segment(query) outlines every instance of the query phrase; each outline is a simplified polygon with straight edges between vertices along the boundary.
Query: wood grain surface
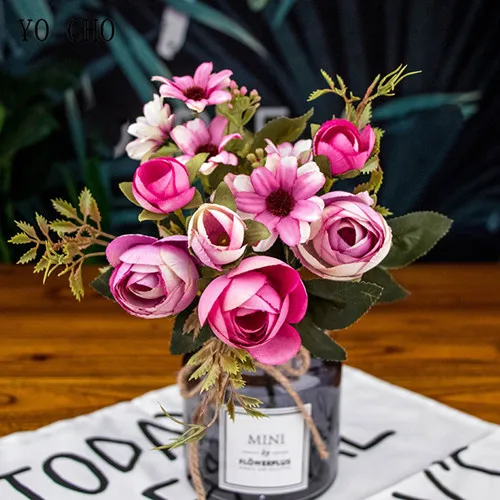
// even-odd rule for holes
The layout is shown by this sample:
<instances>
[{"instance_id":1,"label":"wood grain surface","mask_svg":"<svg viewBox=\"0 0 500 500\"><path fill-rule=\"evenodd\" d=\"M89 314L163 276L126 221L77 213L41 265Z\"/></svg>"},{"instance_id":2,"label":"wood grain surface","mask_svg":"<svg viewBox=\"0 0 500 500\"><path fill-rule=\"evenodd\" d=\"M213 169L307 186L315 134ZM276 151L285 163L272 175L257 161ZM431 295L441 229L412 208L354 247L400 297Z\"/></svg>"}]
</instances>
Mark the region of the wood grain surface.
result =
<instances>
[{"instance_id":1,"label":"wood grain surface","mask_svg":"<svg viewBox=\"0 0 500 500\"><path fill-rule=\"evenodd\" d=\"M115 304L89 291L81 304L73 299L63 279L52 279L43 287L40 275L33 275L29 267L0 266L0 435L39 427L54 421L90 412L174 382L181 359L170 355L168 347L171 324L170 320L142 320L127 315ZM417 265L397 272L396 276L412 293L411 297L400 303L378 306L353 326L337 334L337 338L348 350L348 363L385 380L436 399L441 402L489 421L500 423L500 265ZM86 268L87 281L96 273L96 268Z\"/></svg>"}]
</instances>

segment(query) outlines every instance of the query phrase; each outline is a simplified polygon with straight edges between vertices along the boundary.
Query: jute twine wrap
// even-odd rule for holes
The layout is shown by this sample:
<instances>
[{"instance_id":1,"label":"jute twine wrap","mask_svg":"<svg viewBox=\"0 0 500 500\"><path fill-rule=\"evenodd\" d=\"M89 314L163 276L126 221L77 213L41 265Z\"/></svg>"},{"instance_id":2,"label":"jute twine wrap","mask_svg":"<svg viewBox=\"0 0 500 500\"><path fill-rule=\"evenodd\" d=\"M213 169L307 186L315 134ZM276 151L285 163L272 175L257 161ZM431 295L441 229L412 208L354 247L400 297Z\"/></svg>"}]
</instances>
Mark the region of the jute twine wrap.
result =
<instances>
[{"instance_id":1,"label":"jute twine wrap","mask_svg":"<svg viewBox=\"0 0 500 500\"><path fill-rule=\"evenodd\" d=\"M303 375L309 370L311 361L309 352L303 346L294 360L278 367L255 362L255 366L270 376L278 383L283 386L302 413L304 420L310 431L315 445L322 460L326 460L329 456L327 448L312 418L300 397L293 387L287 375L294 377L299 377ZM188 464L189 470L198 500L206 500L206 494L199 466L199 454L198 443L188 443ZM185 366L178 372L177 383L182 397L186 399L199 395L203 380L196 384L193 388L189 389L189 377L197 367ZM212 400L205 400L200 403L194 413L193 424L203 424L206 409ZM217 419L218 407L216 413L212 423ZM299 366L294 366L294 362L299 362Z\"/></svg>"}]
</instances>

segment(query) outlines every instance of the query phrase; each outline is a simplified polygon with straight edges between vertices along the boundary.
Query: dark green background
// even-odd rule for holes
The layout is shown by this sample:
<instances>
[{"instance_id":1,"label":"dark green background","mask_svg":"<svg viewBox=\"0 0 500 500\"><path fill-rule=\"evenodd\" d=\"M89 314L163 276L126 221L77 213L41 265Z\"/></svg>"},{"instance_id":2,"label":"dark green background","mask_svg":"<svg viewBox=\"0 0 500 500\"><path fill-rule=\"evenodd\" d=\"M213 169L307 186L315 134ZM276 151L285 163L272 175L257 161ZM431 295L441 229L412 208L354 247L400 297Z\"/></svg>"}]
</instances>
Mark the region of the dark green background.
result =
<instances>
[{"instance_id":1,"label":"dark green background","mask_svg":"<svg viewBox=\"0 0 500 500\"><path fill-rule=\"evenodd\" d=\"M388 72L401 63L424 72L403 82L396 98L378 102L374 122L388 130L382 144L385 182L379 197L397 215L418 209L439 210L456 220L452 231L427 258L437 261L498 260L500 255L500 160L499 121L500 58L499 53L500 3L492 1L428 0L216 0L192 2L181 0L132 1L76 0L0 0L0 193L1 199L0 260L14 260L16 251L5 243L15 231L11 219L31 220L35 211L53 217L48 198L62 196L74 201L80 188L86 183L99 201L107 229L117 233L139 231L135 210L118 191L117 183L131 178L137 163L118 153L121 128L141 113L143 103L150 99L155 88L148 79L152 74L190 74L201 61L213 60L216 69L231 68L237 81L260 91L265 106L287 106L292 114L302 113L307 107L305 100L310 91L324 85L318 69L341 74L354 91L361 94L376 74ZM191 17L184 45L171 61L162 60L155 51L162 14L169 6ZM72 43L65 34L70 18L112 19L116 32L110 43L95 41ZM19 19L47 19L51 30L45 43L37 40L32 30L25 42ZM341 111L341 102L329 95L316 102L316 123Z\"/></svg>"}]
</instances>

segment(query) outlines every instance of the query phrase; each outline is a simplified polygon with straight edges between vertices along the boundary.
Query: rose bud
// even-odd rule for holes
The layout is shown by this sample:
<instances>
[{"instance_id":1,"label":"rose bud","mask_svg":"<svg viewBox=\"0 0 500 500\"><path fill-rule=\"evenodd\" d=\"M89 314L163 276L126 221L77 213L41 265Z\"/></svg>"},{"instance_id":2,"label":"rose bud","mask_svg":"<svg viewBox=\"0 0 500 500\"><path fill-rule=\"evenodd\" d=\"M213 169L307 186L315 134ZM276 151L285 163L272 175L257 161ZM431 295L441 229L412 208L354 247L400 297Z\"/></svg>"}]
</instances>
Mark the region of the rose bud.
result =
<instances>
[{"instance_id":1,"label":"rose bud","mask_svg":"<svg viewBox=\"0 0 500 500\"><path fill-rule=\"evenodd\" d=\"M313 151L314 155L323 155L327 157L330 163L332 175L336 176L352 170L359 170L363 168L373 149L375 142L375 134L370 125L365 126L361 132L350 122L344 119L333 119L322 124L314 137L313 144Z\"/></svg>"},{"instance_id":2,"label":"rose bud","mask_svg":"<svg viewBox=\"0 0 500 500\"><path fill-rule=\"evenodd\" d=\"M172 236L159 240L153 237L142 235L123 235L113 240L106 249L106 255L110 264L115 268L109 282L111 292L116 300L124 310L130 314L144 318L160 318L178 314L192 302L197 292L196 282L199 276L196 266L187 249L187 236Z\"/></svg>"},{"instance_id":3,"label":"rose bud","mask_svg":"<svg viewBox=\"0 0 500 500\"><path fill-rule=\"evenodd\" d=\"M239 259L245 251L246 247L243 243L246 226L240 216L225 206L214 204L204 204L199 207L190 220L187 231L189 246L203 264L214 269L221 270L221 266L231 263Z\"/></svg>"},{"instance_id":4,"label":"rose bud","mask_svg":"<svg viewBox=\"0 0 500 500\"><path fill-rule=\"evenodd\" d=\"M169 213L181 208L190 202L194 196L195 192L195 188L190 186L189 177L186 167L181 163L175 159L170 157L152 159L143 163L137 168L133 178L132 189L133 194L137 202L145 209L151 212L158 213Z\"/></svg>"},{"instance_id":5,"label":"rose bud","mask_svg":"<svg viewBox=\"0 0 500 500\"><path fill-rule=\"evenodd\" d=\"M321 220L312 224L312 235L310 241L292 248L295 255L308 270L322 278L345 281L360 278L363 273L377 266L386 256L390 250L392 239L391 229L383 217L371 207L374 202L367 192L363 192L356 195L341 191L335 191L322 196L325 206Z\"/></svg>"}]
</instances>

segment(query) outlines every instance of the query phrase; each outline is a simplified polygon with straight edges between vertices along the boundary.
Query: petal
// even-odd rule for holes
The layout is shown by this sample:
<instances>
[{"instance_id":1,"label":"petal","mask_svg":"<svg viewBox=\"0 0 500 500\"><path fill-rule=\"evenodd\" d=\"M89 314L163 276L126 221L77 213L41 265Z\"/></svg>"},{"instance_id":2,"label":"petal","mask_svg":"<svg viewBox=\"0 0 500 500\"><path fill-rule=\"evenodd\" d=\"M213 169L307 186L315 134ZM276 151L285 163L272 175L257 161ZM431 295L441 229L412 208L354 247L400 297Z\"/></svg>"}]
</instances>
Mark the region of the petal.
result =
<instances>
[{"instance_id":1,"label":"petal","mask_svg":"<svg viewBox=\"0 0 500 500\"><path fill-rule=\"evenodd\" d=\"M246 272L260 269L272 266L281 266L290 267L282 261L273 257L265 256L253 256L245 259L240 263L238 267L230 271L227 275L228 278L232 278Z\"/></svg>"},{"instance_id":2,"label":"petal","mask_svg":"<svg viewBox=\"0 0 500 500\"><path fill-rule=\"evenodd\" d=\"M219 299L220 296L229 285L231 282L226 276L222 276L213 280L203 292L201 295L198 307L198 316L201 325L204 325L208 316L214 305Z\"/></svg>"},{"instance_id":3,"label":"petal","mask_svg":"<svg viewBox=\"0 0 500 500\"><path fill-rule=\"evenodd\" d=\"M224 131L228 123L228 119L222 116L216 116L211 122L208 128L209 133L210 137L210 142L218 146L221 142L224 134Z\"/></svg>"},{"instance_id":4,"label":"petal","mask_svg":"<svg viewBox=\"0 0 500 500\"><path fill-rule=\"evenodd\" d=\"M374 132L371 126L367 125L361 132L360 137L361 149L369 154L371 154L375 143L376 137Z\"/></svg>"},{"instance_id":5,"label":"petal","mask_svg":"<svg viewBox=\"0 0 500 500\"><path fill-rule=\"evenodd\" d=\"M189 129L185 126L179 125L172 130L170 134L172 139L182 152L187 155L194 156L196 152L197 147L201 145L201 143L196 133Z\"/></svg>"},{"instance_id":6,"label":"petal","mask_svg":"<svg viewBox=\"0 0 500 500\"><path fill-rule=\"evenodd\" d=\"M276 177L280 185L285 191L290 192L294 183L295 183L297 175L297 159L294 157L286 157L281 159L276 173Z\"/></svg>"},{"instance_id":7,"label":"petal","mask_svg":"<svg viewBox=\"0 0 500 500\"><path fill-rule=\"evenodd\" d=\"M213 62L206 62L199 65L194 74L194 84L204 89L206 89L208 85L209 77L212 72L213 68Z\"/></svg>"},{"instance_id":8,"label":"petal","mask_svg":"<svg viewBox=\"0 0 500 500\"><path fill-rule=\"evenodd\" d=\"M209 103L206 99L197 100L189 99L188 99L184 102L186 102L186 106L190 109L199 113L203 112L205 108Z\"/></svg>"},{"instance_id":9,"label":"petal","mask_svg":"<svg viewBox=\"0 0 500 500\"><path fill-rule=\"evenodd\" d=\"M308 173L297 178L293 186L292 192L293 196L296 200L305 200L313 196L324 186L325 182L325 177L323 173L319 172L314 172Z\"/></svg>"},{"instance_id":10,"label":"petal","mask_svg":"<svg viewBox=\"0 0 500 500\"><path fill-rule=\"evenodd\" d=\"M207 87L209 91L214 90L212 89L219 88L229 86L229 78L234 73L230 70L223 70L219 72L210 75L208 85Z\"/></svg>"},{"instance_id":11,"label":"petal","mask_svg":"<svg viewBox=\"0 0 500 500\"><path fill-rule=\"evenodd\" d=\"M232 184L234 191L232 190L233 194L236 194L236 192L250 192L254 193L254 189L251 181L250 176L242 174L231 177L233 174L227 174L225 178L225 181L231 189L231 184ZM229 184L226 179L231 179Z\"/></svg>"},{"instance_id":12,"label":"petal","mask_svg":"<svg viewBox=\"0 0 500 500\"><path fill-rule=\"evenodd\" d=\"M137 234L129 234L127 235L123 235L116 238L109 243L106 249L106 256L109 263L114 267L118 266L121 263L120 256L125 252L134 246L152 244L159 240L153 237Z\"/></svg>"},{"instance_id":13,"label":"petal","mask_svg":"<svg viewBox=\"0 0 500 500\"><path fill-rule=\"evenodd\" d=\"M300 231L299 222L295 219L289 216L281 219L276 228L282 241L289 246L297 246L300 242Z\"/></svg>"},{"instance_id":14,"label":"petal","mask_svg":"<svg viewBox=\"0 0 500 500\"><path fill-rule=\"evenodd\" d=\"M231 277L231 282L224 295L222 307L224 311L229 311L235 309L243 304L260 290L265 284L268 278L262 273L253 271L249 271L243 275Z\"/></svg>"},{"instance_id":15,"label":"petal","mask_svg":"<svg viewBox=\"0 0 500 500\"><path fill-rule=\"evenodd\" d=\"M265 252L271 248L274 244L276 241L278 237L278 233L276 232L271 232L271 236L268 238L259 242L257 245L252 246L253 250L257 252Z\"/></svg>"},{"instance_id":16,"label":"petal","mask_svg":"<svg viewBox=\"0 0 500 500\"><path fill-rule=\"evenodd\" d=\"M284 324L276 334L267 342L258 346L247 348L248 352L261 363L269 365L279 365L287 362L297 354L302 344L300 336L295 328L288 324Z\"/></svg>"},{"instance_id":17,"label":"petal","mask_svg":"<svg viewBox=\"0 0 500 500\"><path fill-rule=\"evenodd\" d=\"M280 217L272 214L266 210L262 212L255 217L255 220L262 223L263 224L271 231L273 231L278 223L281 219Z\"/></svg>"},{"instance_id":18,"label":"petal","mask_svg":"<svg viewBox=\"0 0 500 500\"><path fill-rule=\"evenodd\" d=\"M317 220L321 217L322 209L318 204L312 201L308 200L298 200L295 205L293 209L289 215L295 219L304 221L313 222Z\"/></svg>"},{"instance_id":19,"label":"petal","mask_svg":"<svg viewBox=\"0 0 500 500\"><path fill-rule=\"evenodd\" d=\"M217 90L212 92L209 96L207 103L211 105L218 104L219 104L230 101L232 98L231 94L229 92L221 90Z\"/></svg>"},{"instance_id":20,"label":"petal","mask_svg":"<svg viewBox=\"0 0 500 500\"><path fill-rule=\"evenodd\" d=\"M262 196L267 196L271 193L279 189L280 185L278 181L274 176L267 168L263 167L258 168L254 169L250 176L255 192Z\"/></svg>"},{"instance_id":21,"label":"petal","mask_svg":"<svg viewBox=\"0 0 500 500\"><path fill-rule=\"evenodd\" d=\"M183 207L190 202L193 198L195 194L196 189L197 188L193 187L173 198L157 202L160 212L158 213L170 213L178 209Z\"/></svg>"},{"instance_id":22,"label":"petal","mask_svg":"<svg viewBox=\"0 0 500 500\"><path fill-rule=\"evenodd\" d=\"M266 203L265 198L261 196L256 193L248 192L237 192L235 196L235 201L237 206L239 210L246 212L257 214L265 210L266 210Z\"/></svg>"},{"instance_id":23,"label":"petal","mask_svg":"<svg viewBox=\"0 0 500 500\"><path fill-rule=\"evenodd\" d=\"M234 133L232 134L231 134L224 136L219 145L219 151L221 151L227 144L229 142L234 139L243 139L240 133Z\"/></svg>"}]
</instances>

